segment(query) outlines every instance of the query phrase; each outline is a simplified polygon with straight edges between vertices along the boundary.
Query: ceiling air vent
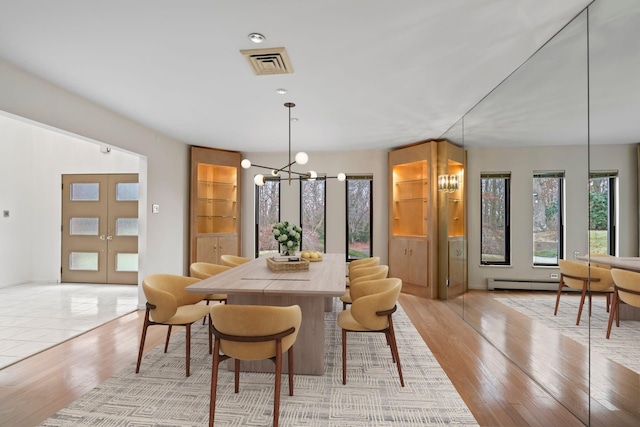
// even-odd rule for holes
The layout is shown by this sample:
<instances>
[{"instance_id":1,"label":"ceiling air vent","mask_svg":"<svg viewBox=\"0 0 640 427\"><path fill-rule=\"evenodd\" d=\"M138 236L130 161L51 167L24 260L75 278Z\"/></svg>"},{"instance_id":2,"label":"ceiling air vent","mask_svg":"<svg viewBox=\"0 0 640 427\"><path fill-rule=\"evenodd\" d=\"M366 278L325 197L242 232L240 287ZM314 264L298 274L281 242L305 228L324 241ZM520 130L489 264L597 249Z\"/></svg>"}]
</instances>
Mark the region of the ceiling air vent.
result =
<instances>
[{"instance_id":1,"label":"ceiling air vent","mask_svg":"<svg viewBox=\"0 0 640 427\"><path fill-rule=\"evenodd\" d=\"M246 57L253 70L256 75L262 75L285 74L293 73L293 69L287 54L285 48L270 48L268 49L261 49L241 50L240 53Z\"/></svg>"}]
</instances>

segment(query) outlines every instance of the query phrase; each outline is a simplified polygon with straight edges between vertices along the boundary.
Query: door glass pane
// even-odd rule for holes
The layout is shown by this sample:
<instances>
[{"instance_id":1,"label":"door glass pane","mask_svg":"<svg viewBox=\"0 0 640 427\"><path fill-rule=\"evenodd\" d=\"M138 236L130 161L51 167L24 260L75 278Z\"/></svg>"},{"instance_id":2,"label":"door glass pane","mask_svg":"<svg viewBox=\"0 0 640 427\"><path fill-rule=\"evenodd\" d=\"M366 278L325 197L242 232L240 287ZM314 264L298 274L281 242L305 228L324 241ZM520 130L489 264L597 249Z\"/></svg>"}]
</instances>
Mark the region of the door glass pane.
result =
<instances>
[{"instance_id":1,"label":"door glass pane","mask_svg":"<svg viewBox=\"0 0 640 427\"><path fill-rule=\"evenodd\" d=\"M99 218L70 218L70 228L69 235L98 235L99 225Z\"/></svg>"},{"instance_id":2,"label":"door glass pane","mask_svg":"<svg viewBox=\"0 0 640 427\"><path fill-rule=\"evenodd\" d=\"M116 201L138 201L138 195L139 183L116 183Z\"/></svg>"},{"instance_id":3,"label":"door glass pane","mask_svg":"<svg viewBox=\"0 0 640 427\"><path fill-rule=\"evenodd\" d=\"M138 218L116 218L116 236L138 236Z\"/></svg>"},{"instance_id":4,"label":"door glass pane","mask_svg":"<svg viewBox=\"0 0 640 427\"><path fill-rule=\"evenodd\" d=\"M71 252L69 258L69 270L77 270L98 271L98 252Z\"/></svg>"},{"instance_id":5,"label":"door glass pane","mask_svg":"<svg viewBox=\"0 0 640 427\"><path fill-rule=\"evenodd\" d=\"M116 271L123 272L138 272L138 253L117 253L116 256Z\"/></svg>"},{"instance_id":6,"label":"door glass pane","mask_svg":"<svg viewBox=\"0 0 640 427\"><path fill-rule=\"evenodd\" d=\"M72 201L99 201L99 183L72 183L70 191L70 197Z\"/></svg>"}]
</instances>

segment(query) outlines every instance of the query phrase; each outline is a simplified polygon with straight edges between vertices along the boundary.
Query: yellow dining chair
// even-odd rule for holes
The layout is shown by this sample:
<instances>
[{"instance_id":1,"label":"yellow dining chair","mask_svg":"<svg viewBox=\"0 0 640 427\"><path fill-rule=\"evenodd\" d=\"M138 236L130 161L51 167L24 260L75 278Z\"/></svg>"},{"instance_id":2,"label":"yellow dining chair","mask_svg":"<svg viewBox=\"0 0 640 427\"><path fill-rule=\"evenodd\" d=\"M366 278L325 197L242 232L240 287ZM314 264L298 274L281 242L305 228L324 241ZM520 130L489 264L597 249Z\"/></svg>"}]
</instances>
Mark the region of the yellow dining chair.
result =
<instances>
[{"instance_id":1,"label":"yellow dining chair","mask_svg":"<svg viewBox=\"0 0 640 427\"><path fill-rule=\"evenodd\" d=\"M239 392L240 361L271 359L275 364L275 380L273 422L274 427L278 426L282 367L282 354L287 351L289 384L289 395L293 396L293 346L297 338L302 318L301 308L297 305L286 307L251 305L226 305L218 304L210 308L211 323L210 329L215 338L214 343L212 371L209 426L213 426L214 422L219 365L223 360L234 359L234 377L235 393Z\"/></svg>"},{"instance_id":2,"label":"yellow dining chair","mask_svg":"<svg viewBox=\"0 0 640 427\"><path fill-rule=\"evenodd\" d=\"M562 290L566 287L574 289L581 290L581 298L576 323L578 326L580 321L584 303L587 292L589 297L589 311L591 311L591 305L592 293L597 292L606 294L606 308L608 313L610 309L610 295L614 290L613 286L614 284L611 274L611 270L592 266L577 262L568 260L559 260L560 274L555 307L554 316L557 315L558 308Z\"/></svg>"},{"instance_id":3,"label":"yellow dining chair","mask_svg":"<svg viewBox=\"0 0 640 427\"><path fill-rule=\"evenodd\" d=\"M189 292L184 289L191 284L197 283L200 279L168 274L153 274L144 278L142 285L144 293L147 300L145 316L136 368L135 372L139 373L147 330L150 325L167 325L168 329L164 352L167 353L172 326L186 326L186 376L190 376L190 361L191 325L196 321L209 315L209 307L198 304L203 299L204 295ZM211 352L211 336L209 332L209 351Z\"/></svg>"},{"instance_id":4,"label":"yellow dining chair","mask_svg":"<svg viewBox=\"0 0 640 427\"><path fill-rule=\"evenodd\" d=\"M221 255L220 259L222 263L222 265L230 267L234 267L245 263L251 261L251 259L249 258L232 255L226 254L225 255Z\"/></svg>"},{"instance_id":5,"label":"yellow dining chair","mask_svg":"<svg viewBox=\"0 0 640 427\"><path fill-rule=\"evenodd\" d=\"M612 306L610 313L606 337L609 340L614 316L616 319L616 325L618 328L620 324L619 313L619 306L621 302L636 307L640 307L640 273L632 271L613 268L611 274L614 280L614 292Z\"/></svg>"},{"instance_id":6,"label":"yellow dining chair","mask_svg":"<svg viewBox=\"0 0 640 427\"><path fill-rule=\"evenodd\" d=\"M351 287L351 294L353 302L350 308L339 313L337 321L339 326L342 330L342 356L343 384L346 384L347 336L347 332L379 332L385 334L387 342L391 349L392 360L396 363L401 385L404 388L404 383L392 319L392 315L397 309L396 304L402 288L402 281L396 278L381 279L361 282Z\"/></svg>"},{"instance_id":7,"label":"yellow dining chair","mask_svg":"<svg viewBox=\"0 0 640 427\"><path fill-rule=\"evenodd\" d=\"M190 276L199 279L205 279L207 278L228 270L233 267L203 262L196 262L191 264L190 269ZM222 303L227 303L227 294L207 294L203 299L208 306L211 301L216 301ZM203 318L203 325L207 319Z\"/></svg>"},{"instance_id":8,"label":"yellow dining chair","mask_svg":"<svg viewBox=\"0 0 640 427\"><path fill-rule=\"evenodd\" d=\"M378 265L374 266L357 268L353 271L351 276L350 285L351 286L363 281L382 279L387 278L389 268L385 265ZM350 292L350 287L348 287L344 295L339 298L343 304L343 310L347 308L347 305L352 303Z\"/></svg>"},{"instance_id":9,"label":"yellow dining chair","mask_svg":"<svg viewBox=\"0 0 640 427\"><path fill-rule=\"evenodd\" d=\"M350 284L350 277L353 271L365 267L370 267L379 265L380 259L379 257L368 257L370 258L365 258L354 260L348 263L346 285L348 288Z\"/></svg>"}]
</instances>

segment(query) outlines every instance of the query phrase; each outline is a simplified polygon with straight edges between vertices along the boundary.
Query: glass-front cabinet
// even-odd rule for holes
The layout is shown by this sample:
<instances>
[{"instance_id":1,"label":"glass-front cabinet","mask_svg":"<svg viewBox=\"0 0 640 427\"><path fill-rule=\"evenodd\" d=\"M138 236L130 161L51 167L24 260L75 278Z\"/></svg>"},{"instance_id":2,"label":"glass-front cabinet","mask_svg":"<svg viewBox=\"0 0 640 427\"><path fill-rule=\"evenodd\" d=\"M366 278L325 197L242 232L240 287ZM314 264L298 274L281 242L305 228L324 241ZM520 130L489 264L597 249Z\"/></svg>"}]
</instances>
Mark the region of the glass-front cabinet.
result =
<instances>
[{"instance_id":1,"label":"glass-front cabinet","mask_svg":"<svg viewBox=\"0 0 640 427\"><path fill-rule=\"evenodd\" d=\"M240 199L239 195L240 181L240 168L241 154L237 152L200 147L191 147L191 247L190 262L207 262L219 264L221 255L225 254L240 255Z\"/></svg>"}]
</instances>

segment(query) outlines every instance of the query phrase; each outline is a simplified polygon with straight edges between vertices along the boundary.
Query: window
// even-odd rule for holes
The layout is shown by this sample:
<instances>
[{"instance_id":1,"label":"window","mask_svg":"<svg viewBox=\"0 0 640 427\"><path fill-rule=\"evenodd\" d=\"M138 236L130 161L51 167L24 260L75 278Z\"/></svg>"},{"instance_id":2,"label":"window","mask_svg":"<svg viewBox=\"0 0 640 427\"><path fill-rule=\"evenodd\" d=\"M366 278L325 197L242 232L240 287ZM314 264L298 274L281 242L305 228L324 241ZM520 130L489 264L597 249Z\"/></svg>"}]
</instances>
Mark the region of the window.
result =
<instances>
[{"instance_id":1,"label":"window","mask_svg":"<svg viewBox=\"0 0 640 427\"><path fill-rule=\"evenodd\" d=\"M373 215L372 211L373 201L373 177L370 175L348 175L346 179L346 220L347 228L346 233L347 251L347 261L370 257L372 256L372 231Z\"/></svg>"},{"instance_id":2,"label":"window","mask_svg":"<svg viewBox=\"0 0 640 427\"><path fill-rule=\"evenodd\" d=\"M301 196L300 203L300 222L302 230L301 250L312 250L325 252L325 247L326 223L325 219L326 215L326 181L323 177L315 180L300 180L300 192Z\"/></svg>"},{"instance_id":3,"label":"window","mask_svg":"<svg viewBox=\"0 0 640 427\"><path fill-rule=\"evenodd\" d=\"M280 221L280 183L279 179L271 179L265 176L265 184L262 186L255 186L255 196L256 222L255 226L256 234L256 239L255 256L257 257L269 252L279 252L279 246L272 233L272 226Z\"/></svg>"},{"instance_id":4,"label":"window","mask_svg":"<svg viewBox=\"0 0 640 427\"><path fill-rule=\"evenodd\" d=\"M481 174L481 265L510 265L510 173L505 173Z\"/></svg>"},{"instance_id":5,"label":"window","mask_svg":"<svg viewBox=\"0 0 640 427\"><path fill-rule=\"evenodd\" d=\"M616 203L615 192L617 177L617 172L595 172L590 174L589 189L589 252L592 254L602 254L615 255L616 237L616 225L615 221L616 213Z\"/></svg>"},{"instance_id":6,"label":"window","mask_svg":"<svg viewBox=\"0 0 640 427\"><path fill-rule=\"evenodd\" d=\"M558 266L558 259L563 259L563 192L564 172L535 172L533 179L533 265L546 266Z\"/></svg>"}]
</instances>

